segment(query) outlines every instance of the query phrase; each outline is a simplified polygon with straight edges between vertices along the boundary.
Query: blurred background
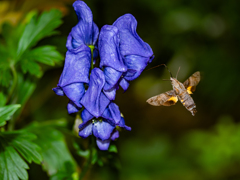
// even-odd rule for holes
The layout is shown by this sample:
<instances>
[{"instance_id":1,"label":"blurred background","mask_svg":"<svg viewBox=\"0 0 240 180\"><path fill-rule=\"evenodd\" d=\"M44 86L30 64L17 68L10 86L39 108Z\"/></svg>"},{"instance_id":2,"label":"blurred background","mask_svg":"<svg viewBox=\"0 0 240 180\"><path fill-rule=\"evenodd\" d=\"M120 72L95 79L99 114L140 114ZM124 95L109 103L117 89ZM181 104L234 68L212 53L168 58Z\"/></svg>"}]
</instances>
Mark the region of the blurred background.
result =
<instances>
[{"instance_id":1,"label":"blurred background","mask_svg":"<svg viewBox=\"0 0 240 180\"><path fill-rule=\"evenodd\" d=\"M93 13L94 20L100 29L104 24L111 24L120 16L126 13L134 14L138 22L137 31L140 37L152 47L155 58L137 80L131 82L129 89L125 92L119 90L116 97L116 102L124 115L126 124L132 128L132 132L122 131L118 140L112 143L116 144L118 148L118 154L114 156L113 160L103 166L95 165L85 179L98 180L110 180L114 179L125 180L177 180L240 180L240 106L239 102L240 98L239 68L240 64L240 1L232 0L225 1L207 0L196 1L186 0L123 0L119 1L105 0L85 0ZM51 89L57 85L63 67L63 63L53 68L48 68L38 83L35 91L26 106L18 125L20 127L33 121L43 122L47 119L67 119L70 131L76 118L67 114L66 106L69 99L55 95ZM67 36L71 29L78 21L72 6L73 0L43 0L39 1L21 0L13 1L0 1L0 24L7 21L14 25L25 14L31 10L36 9L40 11L56 8L61 10L64 14L63 23L59 29L60 33L56 36L46 39L39 43L57 45L58 49L63 55L66 51L65 45ZM196 90L192 96L196 104L198 113L194 117L179 102L175 105L170 107L155 107L145 103L148 98L172 89L170 82L161 80L170 78L168 71L162 66L147 71L147 69L165 63L175 77L179 67L181 67L178 77L179 81L183 82L196 71L200 71L202 76ZM46 174L35 164L29 171L31 180L47 179ZM21 119L25 119L23 123Z\"/></svg>"}]
</instances>

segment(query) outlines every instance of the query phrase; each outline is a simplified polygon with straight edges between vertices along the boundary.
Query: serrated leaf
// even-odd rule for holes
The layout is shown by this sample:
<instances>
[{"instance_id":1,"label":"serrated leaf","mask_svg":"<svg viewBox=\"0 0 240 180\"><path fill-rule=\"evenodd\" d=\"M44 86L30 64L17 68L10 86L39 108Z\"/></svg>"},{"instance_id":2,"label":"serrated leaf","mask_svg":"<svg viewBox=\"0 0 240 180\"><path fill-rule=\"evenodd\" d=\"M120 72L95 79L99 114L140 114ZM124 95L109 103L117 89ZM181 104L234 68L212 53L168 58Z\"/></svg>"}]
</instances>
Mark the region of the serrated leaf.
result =
<instances>
[{"instance_id":1,"label":"serrated leaf","mask_svg":"<svg viewBox=\"0 0 240 180\"><path fill-rule=\"evenodd\" d=\"M63 60L63 56L56 50L56 47L48 45L44 46L38 47L32 50L28 53L27 53L25 57L33 61L37 61L40 62L44 64L50 65L54 65L56 61L57 62Z\"/></svg>"},{"instance_id":2,"label":"serrated leaf","mask_svg":"<svg viewBox=\"0 0 240 180\"><path fill-rule=\"evenodd\" d=\"M23 159L24 157L30 164L33 160L36 163L40 163L42 159L40 152L39 154L40 149L37 145L32 142L31 141L37 137L33 134L27 133L23 131L16 131L14 132L4 132L0 133L0 179L3 180L9 180L28 179L28 175L26 169L28 169L29 168L27 164Z\"/></svg>"},{"instance_id":3,"label":"serrated leaf","mask_svg":"<svg viewBox=\"0 0 240 180\"><path fill-rule=\"evenodd\" d=\"M21 61L21 68L23 72L24 73L30 72L29 73L38 77L41 77L42 75L41 67L35 62L27 59L25 59Z\"/></svg>"},{"instance_id":4,"label":"serrated leaf","mask_svg":"<svg viewBox=\"0 0 240 180\"><path fill-rule=\"evenodd\" d=\"M17 52L18 58L29 48L36 44L38 41L47 36L49 36L57 32L54 31L55 27L56 28L62 23L61 18L61 12L57 10L50 10L52 11L42 13L38 19L36 16L33 16L31 20L26 26L23 32L18 44L18 48Z\"/></svg>"},{"instance_id":5,"label":"serrated leaf","mask_svg":"<svg viewBox=\"0 0 240 180\"><path fill-rule=\"evenodd\" d=\"M29 132L31 132L37 135L37 140L34 142L37 143L42 149L43 161L42 165L44 170L50 175L53 175L60 171L66 171L70 164L75 171L76 167L76 163L70 153L68 149L65 141L64 136L60 131L54 128L51 124L49 125L40 125L36 123L31 126L27 128Z\"/></svg>"},{"instance_id":6,"label":"serrated leaf","mask_svg":"<svg viewBox=\"0 0 240 180\"><path fill-rule=\"evenodd\" d=\"M9 105L2 107L0 107L0 122L1 126L3 124L4 126L5 122L4 124L5 121L10 119L12 115L16 112L16 110L20 108L22 106L19 104L12 104L14 105Z\"/></svg>"}]
</instances>

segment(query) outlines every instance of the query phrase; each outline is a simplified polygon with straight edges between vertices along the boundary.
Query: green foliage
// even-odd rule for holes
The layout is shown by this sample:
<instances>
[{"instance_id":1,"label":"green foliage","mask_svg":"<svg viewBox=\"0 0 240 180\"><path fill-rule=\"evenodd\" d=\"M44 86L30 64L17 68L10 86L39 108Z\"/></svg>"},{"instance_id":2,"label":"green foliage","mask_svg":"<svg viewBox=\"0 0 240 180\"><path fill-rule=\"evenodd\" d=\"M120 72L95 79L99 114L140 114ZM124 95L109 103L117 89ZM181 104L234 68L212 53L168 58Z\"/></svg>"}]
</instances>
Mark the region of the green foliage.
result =
<instances>
[{"instance_id":1,"label":"green foliage","mask_svg":"<svg viewBox=\"0 0 240 180\"><path fill-rule=\"evenodd\" d=\"M66 144L64 135L58 130L55 128L60 127L63 125L57 121L53 121L49 122L48 120L48 123L43 123L41 124L35 123L28 127L27 129L30 133L34 133L37 137L37 138L34 142L39 145L42 149L43 162L42 165L44 170L51 176L56 174L60 172L64 172L64 174L71 174L70 175L74 173L76 169L76 163L72 156L71 155Z\"/></svg>"},{"instance_id":2,"label":"green foliage","mask_svg":"<svg viewBox=\"0 0 240 180\"><path fill-rule=\"evenodd\" d=\"M64 59L61 54L56 50L56 47L49 45L45 45L40 47L36 47L37 43L44 38L52 35L56 33L55 29L62 23L61 18L61 12L57 10L50 10L52 11L42 13L38 18L36 11L34 11L27 14L25 19L17 27L13 27L8 24L3 24L3 35L1 40L0 38L0 52L1 56L0 67L0 86L6 87L10 85L13 72L13 69L17 69L20 67L24 74L29 73L37 77L41 77L43 73L40 63L52 66L57 62L59 62Z\"/></svg>"},{"instance_id":3,"label":"green foliage","mask_svg":"<svg viewBox=\"0 0 240 180\"><path fill-rule=\"evenodd\" d=\"M28 169L29 168L27 164L24 160L24 159L29 163L34 162L38 164L42 161L42 157L40 153L40 148L36 144L32 142L32 140L37 138L34 134L28 133L24 131L16 131L14 132L1 132L0 135L0 179L5 180L12 180L12 179L16 180L20 178L21 179L28 179L28 175L26 169Z\"/></svg>"},{"instance_id":4,"label":"green foliage","mask_svg":"<svg viewBox=\"0 0 240 180\"><path fill-rule=\"evenodd\" d=\"M60 26L62 16L60 11L56 10L51 10L38 16L36 11L29 12L24 19L15 27L7 23L3 24L2 29L2 33L0 37L0 86L1 90L0 95L0 124L1 128L0 135L0 179L9 180L28 179L28 174L26 170L29 168L27 163L35 162L39 164L44 160L42 164L43 168L51 175L63 172L71 176L76 168L76 164L68 150L62 133L51 126L45 126L33 125L31 132L24 129L20 131L14 131L14 127L15 123L33 92L36 87L36 79L32 76L41 77L43 73L42 64L53 66L64 58L57 50L55 46L42 44L41 46L37 46L39 41L56 33L55 29ZM3 126L10 118L12 120L5 126Z\"/></svg>"},{"instance_id":5,"label":"green foliage","mask_svg":"<svg viewBox=\"0 0 240 180\"><path fill-rule=\"evenodd\" d=\"M3 46L5 45L0 44L0 55L1 53L0 62L0 86L4 86L6 87L8 86L10 81L9 81L11 78L12 77L10 69L10 64L8 59L8 55L6 47Z\"/></svg>"},{"instance_id":6,"label":"green foliage","mask_svg":"<svg viewBox=\"0 0 240 180\"><path fill-rule=\"evenodd\" d=\"M36 87L36 83L31 79L33 78L24 78L24 76L22 75L18 75L18 84L16 88L16 95L17 103L22 104L20 105L24 106L28 99L29 99Z\"/></svg>"},{"instance_id":7,"label":"green foliage","mask_svg":"<svg viewBox=\"0 0 240 180\"><path fill-rule=\"evenodd\" d=\"M220 171L228 167L233 163L240 163L240 143L239 145L240 139L240 124L235 124L230 116L222 116L219 121L219 122L212 130L207 132L201 131L196 131L189 134L187 138L189 147L199 154L196 158L196 161L200 166L203 169L208 172L217 174Z\"/></svg>"},{"instance_id":8,"label":"green foliage","mask_svg":"<svg viewBox=\"0 0 240 180\"><path fill-rule=\"evenodd\" d=\"M25 58L29 60L30 61L36 61L47 65L51 65L51 66L55 65L55 62L58 62L63 59L62 55L58 52L54 46L46 45L47 46L42 46L35 48L31 51L25 55Z\"/></svg>"},{"instance_id":9,"label":"green foliage","mask_svg":"<svg viewBox=\"0 0 240 180\"><path fill-rule=\"evenodd\" d=\"M0 108L0 126L2 126L6 124L6 122L5 121L10 119L12 115L16 112L17 109L21 107L21 105L17 104L13 104L15 105L9 105L1 107Z\"/></svg>"},{"instance_id":10,"label":"green foliage","mask_svg":"<svg viewBox=\"0 0 240 180\"><path fill-rule=\"evenodd\" d=\"M57 32L53 30L58 27L62 22L60 18L61 18L61 13L57 10L50 10L52 11L42 13L40 17L38 19L36 15L33 16L30 21L26 26L21 36L18 44L17 55L18 58L29 48L35 45L38 41L47 36L49 36L54 34Z\"/></svg>"}]
</instances>

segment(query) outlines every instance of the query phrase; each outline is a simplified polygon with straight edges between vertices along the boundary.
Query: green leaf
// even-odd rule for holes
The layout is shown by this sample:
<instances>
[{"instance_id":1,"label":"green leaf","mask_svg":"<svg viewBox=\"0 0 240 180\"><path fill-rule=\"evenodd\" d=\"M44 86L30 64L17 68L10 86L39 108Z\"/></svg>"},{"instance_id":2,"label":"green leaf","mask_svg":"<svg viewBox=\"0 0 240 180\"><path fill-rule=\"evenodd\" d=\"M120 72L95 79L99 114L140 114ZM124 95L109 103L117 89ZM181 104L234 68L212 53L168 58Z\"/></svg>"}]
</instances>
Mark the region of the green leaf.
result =
<instances>
[{"instance_id":1,"label":"green leaf","mask_svg":"<svg viewBox=\"0 0 240 180\"><path fill-rule=\"evenodd\" d=\"M67 168L71 166L71 170L72 169L76 170L76 163L72 156L71 155L67 147L65 140L64 135L52 125L50 124L41 124L35 123L33 124L27 128L29 132L36 134L38 138L34 141L42 148L43 161L42 165L44 170L50 175L53 175L60 171L68 171Z\"/></svg>"},{"instance_id":2,"label":"green leaf","mask_svg":"<svg viewBox=\"0 0 240 180\"><path fill-rule=\"evenodd\" d=\"M41 77L43 73L41 70L41 68L36 62L26 59L25 59L21 61L21 68L23 72L23 73L27 73L28 72L33 75L36 75L37 77Z\"/></svg>"},{"instance_id":3,"label":"green leaf","mask_svg":"<svg viewBox=\"0 0 240 180\"><path fill-rule=\"evenodd\" d=\"M73 146L76 150L78 155L87 159L89 158L90 152L89 150L85 150L85 151L81 149L78 143L74 142L73 145Z\"/></svg>"},{"instance_id":4,"label":"green leaf","mask_svg":"<svg viewBox=\"0 0 240 180\"><path fill-rule=\"evenodd\" d=\"M36 15L32 17L31 21L26 26L23 32L18 44L18 48L17 52L18 58L29 48L35 45L38 41L47 36L49 36L57 32L54 31L55 27L56 28L62 23L61 18L62 16L60 11L56 10L50 10L52 11L42 13L40 17L38 18L37 19Z\"/></svg>"},{"instance_id":5,"label":"green leaf","mask_svg":"<svg viewBox=\"0 0 240 180\"><path fill-rule=\"evenodd\" d=\"M29 78L25 78L21 75L19 73L18 78L17 95L18 102L17 100L17 102L23 106L25 105L25 104L32 94L36 87L36 84Z\"/></svg>"},{"instance_id":6,"label":"green leaf","mask_svg":"<svg viewBox=\"0 0 240 180\"><path fill-rule=\"evenodd\" d=\"M10 119L12 115L16 112L17 109L21 107L21 105L19 104L12 104L14 105L9 105L2 107L0 107L0 124L1 126L5 124L5 121Z\"/></svg>"},{"instance_id":7,"label":"green leaf","mask_svg":"<svg viewBox=\"0 0 240 180\"><path fill-rule=\"evenodd\" d=\"M47 45L45 46L38 47L32 50L28 53L27 53L25 57L28 59L33 60L31 61L36 61L40 62L44 64L51 65L53 66L56 63L54 62L58 62L62 60L63 60L63 56L58 52L54 46Z\"/></svg>"},{"instance_id":8,"label":"green leaf","mask_svg":"<svg viewBox=\"0 0 240 180\"><path fill-rule=\"evenodd\" d=\"M0 107L4 106L6 102L6 98L2 92L0 92Z\"/></svg>"},{"instance_id":9,"label":"green leaf","mask_svg":"<svg viewBox=\"0 0 240 180\"><path fill-rule=\"evenodd\" d=\"M110 152L112 152L117 153L118 151L116 145L110 145L109 149L107 150Z\"/></svg>"},{"instance_id":10,"label":"green leaf","mask_svg":"<svg viewBox=\"0 0 240 180\"><path fill-rule=\"evenodd\" d=\"M30 163L33 161L39 164L42 160L41 154L39 153L40 149L37 145L32 142L31 141L37 137L33 134L24 132L25 131L17 131L13 132L1 132L0 135L0 179L3 180L9 180L28 179L28 175L26 169L28 169L29 168L27 164L23 159L24 158Z\"/></svg>"}]
</instances>

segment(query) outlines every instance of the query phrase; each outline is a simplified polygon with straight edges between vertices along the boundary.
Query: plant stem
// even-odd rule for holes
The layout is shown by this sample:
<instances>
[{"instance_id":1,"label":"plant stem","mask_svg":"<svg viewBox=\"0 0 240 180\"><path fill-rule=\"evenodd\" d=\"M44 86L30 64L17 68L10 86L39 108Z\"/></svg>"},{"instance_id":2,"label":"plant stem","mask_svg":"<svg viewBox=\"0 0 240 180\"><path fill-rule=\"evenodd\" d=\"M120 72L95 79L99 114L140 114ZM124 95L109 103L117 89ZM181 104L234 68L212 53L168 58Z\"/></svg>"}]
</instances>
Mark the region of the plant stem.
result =
<instances>
[{"instance_id":1,"label":"plant stem","mask_svg":"<svg viewBox=\"0 0 240 180\"><path fill-rule=\"evenodd\" d=\"M94 66L93 61L93 56L94 46L93 45L89 45L89 47L91 50L91 70L92 70Z\"/></svg>"},{"instance_id":2,"label":"plant stem","mask_svg":"<svg viewBox=\"0 0 240 180\"><path fill-rule=\"evenodd\" d=\"M90 141L90 143L89 147L90 153L86 163L85 164L79 177L79 180L82 180L86 174L90 169L92 165L93 150L94 148L94 138L92 135L90 139L89 137Z\"/></svg>"}]
</instances>

